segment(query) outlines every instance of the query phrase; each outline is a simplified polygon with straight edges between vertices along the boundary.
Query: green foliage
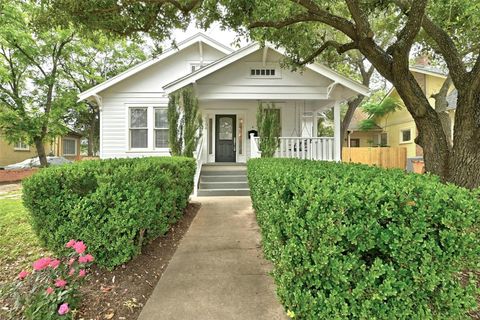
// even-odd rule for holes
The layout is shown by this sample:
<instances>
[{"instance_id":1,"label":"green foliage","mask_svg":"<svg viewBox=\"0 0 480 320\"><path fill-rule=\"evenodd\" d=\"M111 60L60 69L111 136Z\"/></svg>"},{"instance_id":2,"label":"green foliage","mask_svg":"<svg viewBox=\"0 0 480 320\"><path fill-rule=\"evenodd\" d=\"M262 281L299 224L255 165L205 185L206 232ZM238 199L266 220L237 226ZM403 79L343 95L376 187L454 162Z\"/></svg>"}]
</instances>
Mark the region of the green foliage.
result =
<instances>
[{"instance_id":1,"label":"green foliage","mask_svg":"<svg viewBox=\"0 0 480 320\"><path fill-rule=\"evenodd\" d=\"M180 155L188 157L192 157L201 136L201 131L203 126L202 121L201 114L199 111L198 101L191 87L187 87L170 95L168 107L169 135L169 143L172 155Z\"/></svg>"},{"instance_id":2,"label":"green foliage","mask_svg":"<svg viewBox=\"0 0 480 320\"><path fill-rule=\"evenodd\" d=\"M179 98L178 94L171 94L169 97L168 109L167 111L168 115L169 131L169 145L171 152L172 156L180 156L182 152L182 139L183 133L181 132L182 128L179 125L180 118L179 101L178 103Z\"/></svg>"},{"instance_id":3,"label":"green foliage","mask_svg":"<svg viewBox=\"0 0 480 320\"><path fill-rule=\"evenodd\" d=\"M379 103L369 103L365 104L362 108L369 116L374 117L381 117L386 115L387 114L394 112L399 108L400 104L398 101L393 98L387 96L384 100Z\"/></svg>"},{"instance_id":4,"label":"green foliage","mask_svg":"<svg viewBox=\"0 0 480 320\"><path fill-rule=\"evenodd\" d=\"M450 184L442 184L436 176L407 174L399 170L388 170L356 164L343 164L290 159L255 159L248 162L248 177L253 204L261 230L265 254L274 264L274 276L277 286L277 292L286 309L300 319L466 319L468 311L477 308L475 283L467 281L461 284L460 271L478 269L480 208L478 195Z\"/></svg>"},{"instance_id":5,"label":"green foliage","mask_svg":"<svg viewBox=\"0 0 480 320\"><path fill-rule=\"evenodd\" d=\"M379 118L383 117L394 112L400 108L401 104L395 99L390 97L387 97L379 103L372 102L366 103L362 106L363 111L368 114L369 118L361 121L359 124L360 130L369 130L378 126L377 122Z\"/></svg>"},{"instance_id":6,"label":"green foliage","mask_svg":"<svg viewBox=\"0 0 480 320\"><path fill-rule=\"evenodd\" d=\"M259 136L259 148L261 152L261 157L270 158L274 156L274 154L278 147L281 127L280 126L280 114L273 103L264 107L262 103L260 103L258 108L256 117Z\"/></svg>"},{"instance_id":7,"label":"green foliage","mask_svg":"<svg viewBox=\"0 0 480 320\"><path fill-rule=\"evenodd\" d=\"M164 234L169 228L169 224L176 221L186 206L193 187L193 178L195 170L195 163L192 159L171 157L157 158L148 158L87 161L60 167L53 167L41 171L24 182L24 204L32 215L34 229L41 241L54 252L61 253L65 250L64 243L71 239L82 239L88 246L100 266L111 268L128 261L140 251L143 243Z\"/></svg>"},{"instance_id":8,"label":"green foliage","mask_svg":"<svg viewBox=\"0 0 480 320\"><path fill-rule=\"evenodd\" d=\"M197 146L200 137L202 126L202 120L201 115L199 111L199 107L197 97L196 99L193 88L189 87L181 91L183 105L184 131L183 129L184 141L184 145L183 156L189 157L193 157L193 154Z\"/></svg>"}]
</instances>

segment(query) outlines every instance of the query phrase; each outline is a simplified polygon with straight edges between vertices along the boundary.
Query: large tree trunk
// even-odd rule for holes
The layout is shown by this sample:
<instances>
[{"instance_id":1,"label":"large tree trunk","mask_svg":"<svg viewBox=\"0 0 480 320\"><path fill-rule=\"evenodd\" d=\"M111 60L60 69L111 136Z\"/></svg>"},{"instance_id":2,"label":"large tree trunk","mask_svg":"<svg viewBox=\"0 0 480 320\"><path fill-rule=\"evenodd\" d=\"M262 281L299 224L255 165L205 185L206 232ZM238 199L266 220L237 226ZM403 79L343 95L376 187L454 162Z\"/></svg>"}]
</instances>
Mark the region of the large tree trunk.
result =
<instances>
[{"instance_id":1,"label":"large tree trunk","mask_svg":"<svg viewBox=\"0 0 480 320\"><path fill-rule=\"evenodd\" d=\"M437 113L432 107L422 90L409 70L400 62L393 62L393 83L397 91L404 102L407 109L412 116L418 129L418 135L414 141L423 148L424 159L426 171L433 173L441 177L444 181L448 181L449 173L450 150L441 121Z\"/></svg>"},{"instance_id":2,"label":"large tree trunk","mask_svg":"<svg viewBox=\"0 0 480 320\"><path fill-rule=\"evenodd\" d=\"M37 152L40 162L41 167L47 167L48 165L45 149L43 141L41 138L35 138L34 141Z\"/></svg>"},{"instance_id":3,"label":"large tree trunk","mask_svg":"<svg viewBox=\"0 0 480 320\"><path fill-rule=\"evenodd\" d=\"M455 115L454 140L453 146L450 158L450 171L446 180L458 185L469 188L476 188L480 187L480 90L470 89L458 88L458 94L457 107Z\"/></svg>"}]
</instances>

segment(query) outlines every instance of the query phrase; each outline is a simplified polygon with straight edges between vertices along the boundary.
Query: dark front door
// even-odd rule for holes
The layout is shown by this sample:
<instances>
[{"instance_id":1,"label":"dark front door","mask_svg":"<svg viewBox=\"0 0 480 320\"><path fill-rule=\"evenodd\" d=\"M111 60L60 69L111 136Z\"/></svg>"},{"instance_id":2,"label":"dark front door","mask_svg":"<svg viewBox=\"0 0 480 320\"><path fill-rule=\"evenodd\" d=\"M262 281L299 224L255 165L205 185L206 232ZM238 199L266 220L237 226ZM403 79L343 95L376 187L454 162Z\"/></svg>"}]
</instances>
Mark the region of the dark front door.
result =
<instances>
[{"instance_id":1,"label":"dark front door","mask_svg":"<svg viewBox=\"0 0 480 320\"><path fill-rule=\"evenodd\" d=\"M235 144L236 140L236 115L217 115L216 117L215 144L216 142L215 155L215 162L236 162L236 148Z\"/></svg>"}]
</instances>

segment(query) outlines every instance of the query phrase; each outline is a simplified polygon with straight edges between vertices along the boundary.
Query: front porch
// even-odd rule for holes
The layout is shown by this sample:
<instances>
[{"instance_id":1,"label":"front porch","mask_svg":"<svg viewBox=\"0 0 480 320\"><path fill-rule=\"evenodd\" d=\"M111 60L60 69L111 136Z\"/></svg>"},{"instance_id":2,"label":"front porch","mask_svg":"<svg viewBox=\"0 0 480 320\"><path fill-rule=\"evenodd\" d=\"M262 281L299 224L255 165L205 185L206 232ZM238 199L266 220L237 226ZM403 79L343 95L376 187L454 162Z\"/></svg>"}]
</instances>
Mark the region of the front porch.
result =
<instances>
[{"instance_id":1,"label":"front porch","mask_svg":"<svg viewBox=\"0 0 480 320\"><path fill-rule=\"evenodd\" d=\"M270 103L279 112L281 133L279 144L275 157L309 159L313 160L336 161L340 160L341 145L340 136L340 101L323 100L257 101L253 100L247 101L228 101L199 101L204 125L202 135L201 144L197 158L202 164L221 163L245 163L251 158L256 158L261 156L259 145L258 127L256 121L258 106L261 102ZM332 124L334 136L328 137L318 137L318 122L325 112L333 109L334 119Z\"/></svg>"}]
</instances>

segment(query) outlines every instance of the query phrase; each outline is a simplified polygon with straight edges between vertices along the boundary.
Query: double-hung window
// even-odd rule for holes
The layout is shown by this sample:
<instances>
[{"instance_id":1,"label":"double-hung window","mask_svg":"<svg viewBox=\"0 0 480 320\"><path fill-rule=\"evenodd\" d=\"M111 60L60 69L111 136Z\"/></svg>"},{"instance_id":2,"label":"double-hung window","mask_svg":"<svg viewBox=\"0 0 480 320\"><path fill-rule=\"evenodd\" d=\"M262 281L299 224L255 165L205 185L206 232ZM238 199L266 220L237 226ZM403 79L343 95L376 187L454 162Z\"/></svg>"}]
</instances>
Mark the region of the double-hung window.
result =
<instances>
[{"instance_id":1,"label":"double-hung window","mask_svg":"<svg viewBox=\"0 0 480 320\"><path fill-rule=\"evenodd\" d=\"M77 153L76 146L77 148L77 143L76 139L64 138L63 139L63 155L66 156L75 156Z\"/></svg>"},{"instance_id":2,"label":"double-hung window","mask_svg":"<svg viewBox=\"0 0 480 320\"><path fill-rule=\"evenodd\" d=\"M167 108L155 108L154 111L155 114L154 133L155 148L169 148L168 141L169 132L168 129L168 123Z\"/></svg>"},{"instance_id":3,"label":"double-hung window","mask_svg":"<svg viewBox=\"0 0 480 320\"><path fill-rule=\"evenodd\" d=\"M20 140L18 141L14 144L14 150L24 151L28 151L29 149L29 145L24 142L25 141Z\"/></svg>"},{"instance_id":4,"label":"double-hung window","mask_svg":"<svg viewBox=\"0 0 480 320\"><path fill-rule=\"evenodd\" d=\"M128 110L130 111L129 118L129 128L130 148L134 149L141 148L148 148L148 107L133 107Z\"/></svg>"}]
</instances>

